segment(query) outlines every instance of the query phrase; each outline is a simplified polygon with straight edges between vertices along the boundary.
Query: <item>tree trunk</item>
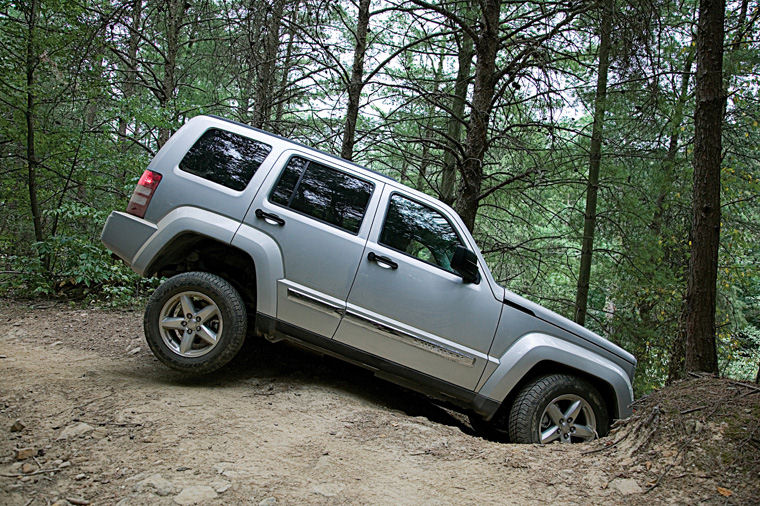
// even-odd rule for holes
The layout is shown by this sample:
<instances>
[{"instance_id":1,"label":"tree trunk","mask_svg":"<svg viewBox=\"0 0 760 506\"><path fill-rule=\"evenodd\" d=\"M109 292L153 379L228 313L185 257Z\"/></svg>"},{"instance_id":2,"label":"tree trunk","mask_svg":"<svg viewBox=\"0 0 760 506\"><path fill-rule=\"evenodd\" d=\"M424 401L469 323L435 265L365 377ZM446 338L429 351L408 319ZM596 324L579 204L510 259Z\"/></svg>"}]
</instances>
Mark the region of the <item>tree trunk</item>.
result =
<instances>
[{"instance_id":1,"label":"tree trunk","mask_svg":"<svg viewBox=\"0 0 760 506\"><path fill-rule=\"evenodd\" d=\"M470 231L474 229L475 218L478 210L482 182L484 175L483 164L487 143L491 106L496 84L495 63L500 44L499 29L500 0L485 0L482 4L481 30L476 45L476 54L477 58L470 120L468 124L460 191L460 197L455 208Z\"/></svg>"},{"instance_id":2,"label":"tree trunk","mask_svg":"<svg viewBox=\"0 0 760 506\"><path fill-rule=\"evenodd\" d=\"M42 226L41 213L38 200L37 175L39 164L35 149L35 111L36 107L35 94L36 79L35 74L37 59L35 44L36 26L38 18L38 5L37 0L32 0L29 4L26 14L27 29L26 54L25 62L26 70L26 106L25 110L26 132L26 154L28 174L28 186L31 212L35 237L36 242L41 242L45 239ZM47 257L42 254L41 259L46 269L49 263Z\"/></svg>"},{"instance_id":3,"label":"tree trunk","mask_svg":"<svg viewBox=\"0 0 760 506\"><path fill-rule=\"evenodd\" d=\"M725 0L700 0L697 36L697 55L694 166L694 184L691 256L689 266L686 307L686 370L718 373L715 328L716 291L718 252L720 232L720 190L721 134L725 95L723 91L722 70L724 31Z\"/></svg>"},{"instance_id":4,"label":"tree trunk","mask_svg":"<svg viewBox=\"0 0 760 506\"><path fill-rule=\"evenodd\" d=\"M433 137L434 121L436 107L434 104L435 99L439 96L439 89L446 54L443 51L439 56L439 60L437 69L432 77L435 84L431 92L433 99L427 103L427 117L423 127L424 131L421 133L420 137L422 144L422 150L420 158L420 162L415 189L423 192L427 184L427 168L431 160L430 149Z\"/></svg>"},{"instance_id":5,"label":"tree trunk","mask_svg":"<svg viewBox=\"0 0 760 506\"><path fill-rule=\"evenodd\" d=\"M140 39L140 27L142 19L142 0L135 0L132 5L132 13L131 26L127 54L126 72L125 81L122 90L124 102L128 103L135 94L137 86L137 57ZM119 118L118 128L119 136L119 151L124 154L129 150L130 144L127 138L127 129L129 124L129 120L123 112ZM127 175L125 165L123 167L119 175L121 186L125 185Z\"/></svg>"},{"instance_id":6,"label":"tree trunk","mask_svg":"<svg viewBox=\"0 0 760 506\"><path fill-rule=\"evenodd\" d=\"M255 89L254 111L252 125L258 128L265 128L271 119L272 99L272 90L274 82L274 74L279 46L279 35L284 5L284 0L275 0L267 27L267 34L264 42L263 59L259 68Z\"/></svg>"},{"instance_id":7,"label":"tree trunk","mask_svg":"<svg viewBox=\"0 0 760 506\"><path fill-rule=\"evenodd\" d=\"M174 91L177 85L175 76L179 46L179 37L185 12L189 5L185 0L169 0L166 4L166 31L167 43L164 64L164 71L160 104L163 109L167 109L174 96ZM171 129L166 127L160 127L159 131L158 144L159 148L165 144L171 135Z\"/></svg>"},{"instance_id":8,"label":"tree trunk","mask_svg":"<svg viewBox=\"0 0 760 506\"><path fill-rule=\"evenodd\" d=\"M360 0L359 7L354 55L351 77L348 86L348 103L341 149L341 157L347 160L352 160L358 114L362 89L364 85L363 74L370 14L369 10L371 0Z\"/></svg>"},{"instance_id":9,"label":"tree trunk","mask_svg":"<svg viewBox=\"0 0 760 506\"><path fill-rule=\"evenodd\" d=\"M669 141L668 150L663 165L664 180L662 185L659 190L655 204L655 209L652 220L650 224L650 228L657 236L661 236L662 218L665 209L664 204L667 197L670 193L673 184L676 179L678 171L675 170L676 157L680 140L681 126L683 119L684 109L689 97L688 88L690 80L694 58L694 54L690 51L684 64L683 75L678 97L676 102L671 120L671 131Z\"/></svg>"},{"instance_id":10,"label":"tree trunk","mask_svg":"<svg viewBox=\"0 0 760 506\"><path fill-rule=\"evenodd\" d=\"M611 42L612 10L612 0L606 0L602 6L601 11L601 37L599 49L599 57L594 116L590 149L589 168L580 267L576 295L574 321L580 325L584 325L587 313L588 294L590 283L590 272L592 263L593 243L596 222L597 200L604 118L606 107L607 82L609 63L609 54Z\"/></svg>"},{"instance_id":11,"label":"tree trunk","mask_svg":"<svg viewBox=\"0 0 760 506\"><path fill-rule=\"evenodd\" d=\"M688 89L694 58L693 52L689 52L685 64L680 90L671 121L671 131L668 150L663 165L664 181L657 198L650 228L658 237L662 237L662 218L665 209L664 204L672 185L676 178L676 159L680 137L684 108L689 96ZM668 360L668 371L667 384L685 377L685 342L686 336L685 313L682 309L682 313L679 318L677 332L671 343ZM676 262L671 262L671 265L677 264L684 265L680 259ZM686 281L683 276L679 276L679 280Z\"/></svg>"},{"instance_id":12,"label":"tree trunk","mask_svg":"<svg viewBox=\"0 0 760 506\"><path fill-rule=\"evenodd\" d=\"M296 25L298 18L300 0L296 0L293 5L292 14L289 25L290 29L288 42L286 48L285 58L281 67L282 71L278 95L275 112L274 129L276 133L282 133L282 129L281 124L287 99L283 98L289 93L288 84L288 80L292 57L294 43L296 35Z\"/></svg>"},{"instance_id":13,"label":"tree trunk","mask_svg":"<svg viewBox=\"0 0 760 506\"><path fill-rule=\"evenodd\" d=\"M456 152L461 144L461 128L464 121L464 113L466 102L466 98L473 55L473 41L466 33L462 32L462 41L458 56L458 67L453 96L451 97L450 114L447 127L447 146L444 159L440 195L442 200L449 205L454 204L457 167L457 159Z\"/></svg>"}]
</instances>

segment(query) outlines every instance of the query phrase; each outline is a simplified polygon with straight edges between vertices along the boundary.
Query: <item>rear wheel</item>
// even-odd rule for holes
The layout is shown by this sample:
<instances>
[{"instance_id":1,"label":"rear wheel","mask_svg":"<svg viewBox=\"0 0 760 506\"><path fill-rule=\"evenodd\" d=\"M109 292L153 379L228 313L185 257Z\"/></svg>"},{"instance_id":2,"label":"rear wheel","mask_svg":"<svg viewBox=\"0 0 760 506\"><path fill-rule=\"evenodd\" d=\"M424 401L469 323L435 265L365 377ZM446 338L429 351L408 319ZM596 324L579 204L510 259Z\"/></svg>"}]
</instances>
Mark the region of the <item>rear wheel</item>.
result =
<instances>
[{"instance_id":1,"label":"rear wheel","mask_svg":"<svg viewBox=\"0 0 760 506\"><path fill-rule=\"evenodd\" d=\"M607 434L609 423L608 413L602 398L597 389L587 381L577 377L565 374L555 374L536 378L522 387L515 399L510 411L508 426L511 441L517 443L539 443L546 444L557 441L564 443L586 442Z\"/></svg>"},{"instance_id":2,"label":"rear wheel","mask_svg":"<svg viewBox=\"0 0 760 506\"><path fill-rule=\"evenodd\" d=\"M201 374L211 372L227 364L239 351L245 339L247 324L246 309L241 296L227 281L216 275L203 272L189 272L174 276L161 285L150 298L144 315L144 329L148 344L156 357L168 366L181 371Z\"/></svg>"}]
</instances>

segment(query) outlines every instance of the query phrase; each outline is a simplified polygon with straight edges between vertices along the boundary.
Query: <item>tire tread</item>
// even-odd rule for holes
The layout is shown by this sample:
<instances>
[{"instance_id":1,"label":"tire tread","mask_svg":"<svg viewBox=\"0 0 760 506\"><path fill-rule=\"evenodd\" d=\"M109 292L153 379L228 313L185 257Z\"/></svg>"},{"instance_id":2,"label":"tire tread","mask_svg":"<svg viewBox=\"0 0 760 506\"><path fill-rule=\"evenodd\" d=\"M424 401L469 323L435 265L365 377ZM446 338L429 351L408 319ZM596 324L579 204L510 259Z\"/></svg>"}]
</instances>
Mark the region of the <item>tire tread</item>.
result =
<instances>
[{"instance_id":1,"label":"tire tread","mask_svg":"<svg viewBox=\"0 0 760 506\"><path fill-rule=\"evenodd\" d=\"M247 314L244 302L238 291L226 279L208 272L192 271L175 275L158 287L149 300L145 311L143 324L147 342L153 353L162 363L178 371L196 375L207 374L221 368L234 358L242 346L247 332ZM199 289L207 294L216 292L221 296L221 300L215 301L225 315L223 335L224 342L217 344L222 346L220 352L211 354L206 360L194 360L176 356L165 348L155 321L164 303L177 290L191 288Z\"/></svg>"},{"instance_id":2,"label":"tire tread","mask_svg":"<svg viewBox=\"0 0 760 506\"><path fill-rule=\"evenodd\" d=\"M514 399L508 417L508 429L510 441L516 443L536 443L536 437L533 433L533 424L537 409L545 399L547 392L569 385L576 385L587 393L593 402L590 404L599 404L600 412L595 414L598 418L597 429L605 433L608 422L606 410L603 402L597 402L601 397L595 387L585 380L572 375L559 373L540 376L525 384Z\"/></svg>"}]
</instances>

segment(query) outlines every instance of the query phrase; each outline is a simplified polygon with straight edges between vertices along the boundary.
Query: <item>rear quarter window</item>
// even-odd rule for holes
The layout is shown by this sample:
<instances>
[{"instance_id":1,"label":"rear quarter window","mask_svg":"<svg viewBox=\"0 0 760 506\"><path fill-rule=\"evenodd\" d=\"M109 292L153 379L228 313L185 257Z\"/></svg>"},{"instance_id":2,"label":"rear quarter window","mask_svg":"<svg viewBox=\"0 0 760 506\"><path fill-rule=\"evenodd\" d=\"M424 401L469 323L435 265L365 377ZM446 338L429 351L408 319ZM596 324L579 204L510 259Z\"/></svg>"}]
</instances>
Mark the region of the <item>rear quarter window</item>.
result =
<instances>
[{"instance_id":1,"label":"rear quarter window","mask_svg":"<svg viewBox=\"0 0 760 506\"><path fill-rule=\"evenodd\" d=\"M187 172L234 190L241 191L246 187L257 170L271 151L271 146L231 132L215 128L211 128L200 137L185 155L179 165L180 169Z\"/></svg>"}]
</instances>

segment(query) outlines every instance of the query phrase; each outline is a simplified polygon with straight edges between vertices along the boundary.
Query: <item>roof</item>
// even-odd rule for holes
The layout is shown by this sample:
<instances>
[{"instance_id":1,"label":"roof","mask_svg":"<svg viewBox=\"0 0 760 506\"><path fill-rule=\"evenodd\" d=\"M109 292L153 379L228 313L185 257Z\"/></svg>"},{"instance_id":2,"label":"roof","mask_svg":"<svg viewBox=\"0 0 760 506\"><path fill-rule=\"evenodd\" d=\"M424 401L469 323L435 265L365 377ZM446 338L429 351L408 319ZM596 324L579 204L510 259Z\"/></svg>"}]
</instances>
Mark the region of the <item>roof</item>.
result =
<instances>
[{"instance_id":1,"label":"roof","mask_svg":"<svg viewBox=\"0 0 760 506\"><path fill-rule=\"evenodd\" d=\"M325 151L309 146L297 141L260 129L251 126L244 123L219 116L211 114L206 114L205 116L237 125L254 131L268 135L287 142L298 146L304 149L315 152L342 162L350 164L356 167L374 174L378 176L394 182L399 182L387 175L372 169L368 168Z\"/></svg>"}]
</instances>

